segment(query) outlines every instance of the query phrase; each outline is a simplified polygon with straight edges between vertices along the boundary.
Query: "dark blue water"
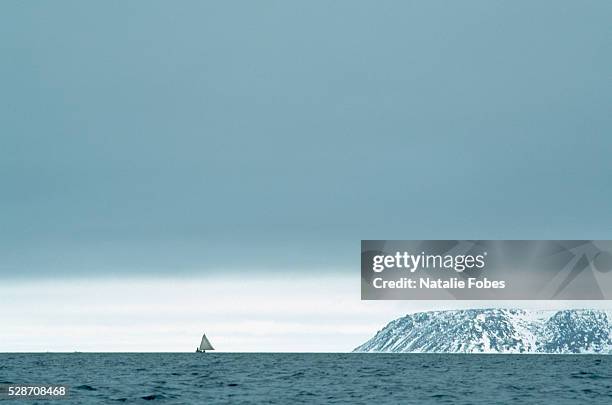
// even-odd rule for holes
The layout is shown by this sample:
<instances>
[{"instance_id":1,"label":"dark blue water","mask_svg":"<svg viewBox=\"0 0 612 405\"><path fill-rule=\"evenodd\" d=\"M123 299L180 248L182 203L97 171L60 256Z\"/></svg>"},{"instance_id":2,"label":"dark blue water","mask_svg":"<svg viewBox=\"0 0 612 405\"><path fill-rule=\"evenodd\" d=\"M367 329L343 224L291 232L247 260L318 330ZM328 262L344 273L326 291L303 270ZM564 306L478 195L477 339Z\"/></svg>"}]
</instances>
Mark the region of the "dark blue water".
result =
<instances>
[{"instance_id":1,"label":"dark blue water","mask_svg":"<svg viewBox=\"0 0 612 405\"><path fill-rule=\"evenodd\" d=\"M52 402L57 404L110 402L147 403L241 403L374 403L378 404L413 403L458 403L485 404L517 401L536 404L553 403L557 405L581 403L612 404L612 356L578 355L505 355L369 354L194 354L161 353L157 354L76 354L0 354L0 383L31 383L64 384L71 386L71 399ZM23 404L29 401L5 401Z\"/></svg>"}]
</instances>

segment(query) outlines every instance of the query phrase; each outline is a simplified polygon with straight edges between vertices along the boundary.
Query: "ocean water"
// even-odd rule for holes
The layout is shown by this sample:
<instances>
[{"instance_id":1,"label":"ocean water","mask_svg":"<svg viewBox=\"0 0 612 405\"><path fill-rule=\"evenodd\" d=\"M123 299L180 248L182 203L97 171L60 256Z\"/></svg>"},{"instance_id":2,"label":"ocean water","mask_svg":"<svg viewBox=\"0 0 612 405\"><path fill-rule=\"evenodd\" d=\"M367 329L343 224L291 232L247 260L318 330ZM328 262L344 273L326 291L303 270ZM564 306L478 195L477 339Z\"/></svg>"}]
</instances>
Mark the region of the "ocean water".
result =
<instances>
[{"instance_id":1,"label":"ocean water","mask_svg":"<svg viewBox=\"0 0 612 405\"><path fill-rule=\"evenodd\" d=\"M132 403L232 403L263 403L282 404L305 403L365 403L388 404L405 403L434 404L445 403L486 404L516 401L525 404L553 403L557 405L581 403L612 404L612 356L584 355L484 355L442 354L344 354L150 353L98 354L94 353L50 354L0 354L0 383L63 384L70 386L70 398L65 400L41 401L37 403L74 404L123 402ZM5 400L0 402L21 404L33 402Z\"/></svg>"}]
</instances>

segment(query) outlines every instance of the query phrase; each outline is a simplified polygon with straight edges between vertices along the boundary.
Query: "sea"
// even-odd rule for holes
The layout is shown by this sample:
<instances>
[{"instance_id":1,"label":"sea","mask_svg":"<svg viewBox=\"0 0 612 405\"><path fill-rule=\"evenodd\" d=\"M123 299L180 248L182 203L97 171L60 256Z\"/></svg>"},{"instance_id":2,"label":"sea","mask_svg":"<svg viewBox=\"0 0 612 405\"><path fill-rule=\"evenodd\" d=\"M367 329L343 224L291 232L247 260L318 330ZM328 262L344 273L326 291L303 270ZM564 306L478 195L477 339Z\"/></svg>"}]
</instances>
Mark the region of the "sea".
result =
<instances>
[{"instance_id":1,"label":"sea","mask_svg":"<svg viewBox=\"0 0 612 405\"><path fill-rule=\"evenodd\" d=\"M132 403L205 404L294 404L299 403L334 404L482 404L505 403L538 404L612 404L612 356L590 355L409 354L309 353L61 353L20 354L0 353L0 384L49 385L68 385L68 398L56 400L38 399L0 400L1 404L47 403L60 404Z\"/></svg>"}]
</instances>

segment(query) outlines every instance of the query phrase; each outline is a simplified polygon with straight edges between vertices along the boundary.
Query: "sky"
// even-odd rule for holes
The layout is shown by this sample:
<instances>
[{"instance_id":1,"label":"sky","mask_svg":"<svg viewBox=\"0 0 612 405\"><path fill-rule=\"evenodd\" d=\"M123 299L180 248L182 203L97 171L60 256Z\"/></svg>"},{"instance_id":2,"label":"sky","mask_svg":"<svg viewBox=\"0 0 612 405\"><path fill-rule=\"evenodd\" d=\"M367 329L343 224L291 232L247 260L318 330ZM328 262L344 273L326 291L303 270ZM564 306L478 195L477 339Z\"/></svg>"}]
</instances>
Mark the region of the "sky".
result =
<instances>
[{"instance_id":1,"label":"sky","mask_svg":"<svg viewBox=\"0 0 612 405\"><path fill-rule=\"evenodd\" d=\"M63 315L86 305L86 289L131 280L135 297L151 303L143 284L157 283L168 288L166 300L204 309L215 305L206 293L184 302L168 280L208 286L208 280L240 280L247 285L269 280L279 291L287 280L340 279L337 295L358 279L360 239L609 239L612 233L611 200L612 104L612 4L607 1L465 1L336 1L332 2L240 1L23 2L11 0L0 3L0 286L21 300L0 302L15 311L26 296L32 308L55 308ZM355 286L353 309L378 311L354 330L369 330L414 307L412 303L361 303ZM64 337L50 326L45 332L66 349L84 347L82 340ZM228 348L252 350L270 343L247 339ZM109 335L120 336L125 332L118 316L108 321ZM52 298L36 292L50 283L62 286ZM108 295L99 301L110 307L122 300L108 287ZM306 291L318 299L334 299L314 284ZM253 293L244 305L260 304L267 296ZM309 345L307 335L290 343L295 350ZM241 319L237 310L225 309L220 317ZM9 339L0 351L21 347ZM178 344L187 335L176 332L170 340ZM222 290L222 297L239 297L235 292ZM113 348L133 348L133 340ZM32 341L22 347L43 350ZM38 319L33 309L24 318ZM271 313L266 321L282 319Z\"/></svg>"},{"instance_id":2,"label":"sky","mask_svg":"<svg viewBox=\"0 0 612 405\"><path fill-rule=\"evenodd\" d=\"M248 278L236 276L229 277L210 277L199 279L123 277L98 280L77 279L37 282L24 285L20 282L0 284L0 306L12 309L3 313L0 340L0 351L25 352L193 352L199 343L203 330L217 352L348 352L369 339L390 321L413 312L428 310L471 308L518 308L544 310L564 308L585 308L612 309L608 301L360 301L359 296L359 278L340 275L281 278L271 275Z\"/></svg>"}]
</instances>

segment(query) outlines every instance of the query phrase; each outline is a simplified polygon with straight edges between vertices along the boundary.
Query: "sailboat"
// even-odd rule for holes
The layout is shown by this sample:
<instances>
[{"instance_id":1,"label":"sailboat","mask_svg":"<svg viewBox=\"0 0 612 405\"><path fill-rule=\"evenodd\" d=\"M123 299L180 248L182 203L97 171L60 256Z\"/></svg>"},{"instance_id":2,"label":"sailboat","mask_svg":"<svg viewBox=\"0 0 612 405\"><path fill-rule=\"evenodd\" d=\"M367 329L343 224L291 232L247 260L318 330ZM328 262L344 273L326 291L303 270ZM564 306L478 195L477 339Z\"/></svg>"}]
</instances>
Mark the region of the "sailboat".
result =
<instances>
[{"instance_id":1,"label":"sailboat","mask_svg":"<svg viewBox=\"0 0 612 405\"><path fill-rule=\"evenodd\" d=\"M201 341L201 342L198 348L196 348L196 353L204 353L206 349L207 350L214 350L214 349L211 344L207 338L205 334L203 334Z\"/></svg>"}]
</instances>

